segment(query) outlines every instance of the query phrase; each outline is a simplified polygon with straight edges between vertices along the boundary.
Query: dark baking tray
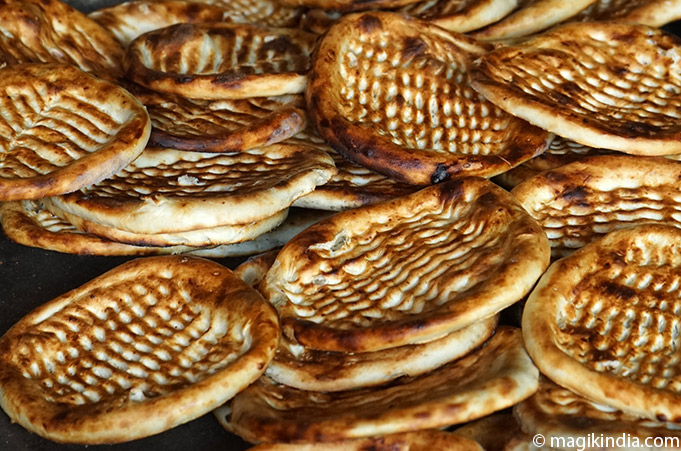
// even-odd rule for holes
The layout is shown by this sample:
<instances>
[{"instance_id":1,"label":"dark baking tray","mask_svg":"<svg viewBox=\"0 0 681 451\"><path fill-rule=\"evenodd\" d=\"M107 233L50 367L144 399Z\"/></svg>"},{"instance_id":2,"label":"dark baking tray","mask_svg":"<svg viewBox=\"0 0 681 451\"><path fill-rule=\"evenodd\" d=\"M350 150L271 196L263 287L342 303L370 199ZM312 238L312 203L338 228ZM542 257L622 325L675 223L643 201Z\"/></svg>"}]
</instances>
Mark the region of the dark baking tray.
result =
<instances>
[{"instance_id":1,"label":"dark baking tray","mask_svg":"<svg viewBox=\"0 0 681 451\"><path fill-rule=\"evenodd\" d=\"M0 335L4 334L12 325L34 308L82 284L132 258L75 256L21 246L9 241L0 230ZM0 451L82 451L88 449L99 449L105 451L192 451L215 450L235 451L247 449L250 445L222 428L211 413L200 418L161 434L147 438L117 445L82 446L57 444L30 433L20 426L12 423L4 412L0 412ZM90 11L109 4L118 3L114 0L72 0L71 3L85 11ZM216 259L220 263L233 269L240 259ZM681 22L676 22L664 28L677 34L681 34Z\"/></svg>"}]
</instances>

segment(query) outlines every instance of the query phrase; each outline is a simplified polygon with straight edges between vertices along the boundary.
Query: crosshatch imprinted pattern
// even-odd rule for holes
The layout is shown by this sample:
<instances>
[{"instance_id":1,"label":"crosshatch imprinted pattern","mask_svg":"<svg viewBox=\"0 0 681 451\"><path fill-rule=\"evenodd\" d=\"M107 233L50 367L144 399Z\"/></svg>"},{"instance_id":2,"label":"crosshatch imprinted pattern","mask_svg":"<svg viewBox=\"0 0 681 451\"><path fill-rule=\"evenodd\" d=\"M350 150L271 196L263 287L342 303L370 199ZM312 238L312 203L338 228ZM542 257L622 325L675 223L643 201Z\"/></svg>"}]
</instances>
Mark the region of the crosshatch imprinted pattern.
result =
<instances>
[{"instance_id":1,"label":"crosshatch imprinted pattern","mask_svg":"<svg viewBox=\"0 0 681 451\"><path fill-rule=\"evenodd\" d=\"M192 280L168 269L159 271L146 270L110 285L91 290L59 312L36 324L15 338L12 362L26 378L39 382L45 401L78 405L106 401L117 403L155 398L200 381L231 363L250 347L250 327L223 314L217 314L209 307L194 299Z\"/></svg>"},{"instance_id":2,"label":"crosshatch imprinted pattern","mask_svg":"<svg viewBox=\"0 0 681 451\"><path fill-rule=\"evenodd\" d=\"M681 253L675 244L662 245L658 237L643 237L629 243L627 249L607 256L612 263L597 262L576 286L571 295L556 316L557 324L556 343L561 350L594 371L611 374L644 385L675 392L681 392L681 374L679 370L681 339L681 301L679 297L681 282L679 271L681 264Z\"/></svg>"},{"instance_id":3,"label":"crosshatch imprinted pattern","mask_svg":"<svg viewBox=\"0 0 681 451\"><path fill-rule=\"evenodd\" d=\"M339 73L345 84L339 84L340 111L351 123L371 125L379 135L388 136L394 144L410 148L431 150L440 153L454 152L463 154L484 155L502 153L508 143L510 129L514 129L518 121L479 96L470 86L469 72L470 60L477 55L462 50L451 52L451 44L441 41L439 37L425 34L420 38L406 38L394 40L388 32L367 37L363 35L347 37L347 42L340 48ZM429 49L421 55L410 56L406 47L409 43Z\"/></svg>"},{"instance_id":4,"label":"crosshatch imprinted pattern","mask_svg":"<svg viewBox=\"0 0 681 451\"><path fill-rule=\"evenodd\" d=\"M275 27L296 27L300 18L304 12L304 8L287 6L275 0L217 0L212 3L225 9L225 16L237 23L256 23L264 26Z\"/></svg>"}]
</instances>

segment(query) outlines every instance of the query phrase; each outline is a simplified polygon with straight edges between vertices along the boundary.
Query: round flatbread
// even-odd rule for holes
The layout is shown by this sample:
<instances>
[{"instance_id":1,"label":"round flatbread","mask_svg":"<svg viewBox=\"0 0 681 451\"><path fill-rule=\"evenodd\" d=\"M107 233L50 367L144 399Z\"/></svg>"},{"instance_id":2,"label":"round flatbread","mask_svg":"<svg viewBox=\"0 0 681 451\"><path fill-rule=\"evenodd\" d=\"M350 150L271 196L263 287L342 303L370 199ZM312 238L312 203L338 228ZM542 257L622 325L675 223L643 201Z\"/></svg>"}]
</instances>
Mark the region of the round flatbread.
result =
<instances>
[{"instance_id":1,"label":"round flatbread","mask_svg":"<svg viewBox=\"0 0 681 451\"><path fill-rule=\"evenodd\" d=\"M557 27L541 35L513 46L502 47L478 59L471 86L490 101L507 111L555 134L591 147L615 150L638 155L667 155L681 153L681 126L678 119L681 106L681 61L678 57L681 47L679 39L656 28L639 25L616 23L575 23Z\"/></svg>"},{"instance_id":2,"label":"round flatbread","mask_svg":"<svg viewBox=\"0 0 681 451\"><path fill-rule=\"evenodd\" d=\"M448 432L435 430L424 430L397 434L393 434L376 437L332 442L302 443L287 444L283 443L269 444L264 444L253 447L249 451L366 451L371 450L380 451L384 450L397 451L426 451L439 450L462 451L484 451L482 447L474 441L456 435Z\"/></svg>"},{"instance_id":3,"label":"round flatbread","mask_svg":"<svg viewBox=\"0 0 681 451\"><path fill-rule=\"evenodd\" d=\"M494 336L478 351L427 374L413 378L405 378L388 386L331 393L307 392L276 384L266 378L262 378L238 395L228 404L216 410L215 414L223 426L250 442L332 441L441 427L473 420L510 406L533 394L537 387L538 373L524 350L520 330L512 328L500 328Z\"/></svg>"},{"instance_id":4,"label":"round flatbread","mask_svg":"<svg viewBox=\"0 0 681 451\"><path fill-rule=\"evenodd\" d=\"M473 33L473 36L479 39L507 39L531 35L556 25L573 17L598 0L573 0L569 1L559 0L520 0L518 9L501 20L480 31Z\"/></svg>"},{"instance_id":5,"label":"round flatbread","mask_svg":"<svg viewBox=\"0 0 681 451\"><path fill-rule=\"evenodd\" d=\"M21 64L0 69L0 109L3 113L0 119L0 201L37 198L70 192L98 182L112 175L135 159L143 150L148 140L151 126L145 108L129 92L114 84L94 77L73 66L57 64Z\"/></svg>"},{"instance_id":6,"label":"round flatbread","mask_svg":"<svg viewBox=\"0 0 681 451\"><path fill-rule=\"evenodd\" d=\"M473 61L491 48L463 35L448 32L435 25L396 13L373 12L343 17L337 21L321 39L313 59L306 96L310 116L321 136L343 156L375 171L403 182L422 185L441 182L451 178L472 175L488 177L501 173L544 151L550 142L550 135L504 112L474 92L469 83L469 71Z\"/></svg>"},{"instance_id":7,"label":"round flatbread","mask_svg":"<svg viewBox=\"0 0 681 451\"><path fill-rule=\"evenodd\" d=\"M218 22L223 20L224 10L219 6L179 0L136 0L125 2L94 11L87 15L114 36L120 42L123 47L127 47L133 40L144 33L180 23Z\"/></svg>"},{"instance_id":8,"label":"round flatbread","mask_svg":"<svg viewBox=\"0 0 681 451\"><path fill-rule=\"evenodd\" d=\"M273 96L302 93L306 86L306 76L310 62L309 57L315 43L316 35L300 30L269 28L254 25L222 23L206 23L202 24L178 24L145 34L131 43L126 54L125 61L128 77L135 82L156 91L172 93L195 99L215 100Z\"/></svg>"},{"instance_id":9,"label":"round flatbread","mask_svg":"<svg viewBox=\"0 0 681 451\"><path fill-rule=\"evenodd\" d=\"M597 21L616 20L624 22L631 22L643 24L655 27L659 27L677 20L681 18L681 1L677 0L596 0L596 2L574 18L575 20L592 21Z\"/></svg>"},{"instance_id":10,"label":"round flatbread","mask_svg":"<svg viewBox=\"0 0 681 451\"><path fill-rule=\"evenodd\" d=\"M545 235L511 195L492 183L479 178L465 178L426 188L414 194L383 203L339 213L310 227L292 239L280 252L263 285L264 292L280 313L284 334L291 340L313 349L344 352L368 352L432 340L493 315L522 298L530 289L549 263L549 246Z\"/></svg>"},{"instance_id":11,"label":"round flatbread","mask_svg":"<svg viewBox=\"0 0 681 451\"><path fill-rule=\"evenodd\" d=\"M85 71L92 71L101 76L114 78L121 77L124 49L116 39L97 23L79 11L59 0L0 0L0 53L8 64L27 63L54 63L71 64Z\"/></svg>"},{"instance_id":12,"label":"round flatbread","mask_svg":"<svg viewBox=\"0 0 681 451\"><path fill-rule=\"evenodd\" d=\"M260 376L276 348L280 333L276 313L259 294L222 266L206 260L186 257L151 257L128 262L36 309L13 326L0 340L0 404L12 419L31 431L54 441L86 444L123 442L158 433L203 415L228 400Z\"/></svg>"},{"instance_id":13,"label":"round flatbread","mask_svg":"<svg viewBox=\"0 0 681 451\"><path fill-rule=\"evenodd\" d=\"M681 426L644 419L624 413L611 407L594 403L566 389L556 385L544 378L540 378L539 388L533 396L515 406L513 411L521 424L523 431L531 435L541 434L554 442L558 449L575 450L569 445L590 436L599 438L601 444L612 442L622 444L621 437L629 438L625 444L634 444L634 440L643 445L647 443L654 444L650 440L646 442L647 438L656 439L657 446L632 446L631 449L679 449L681 445ZM621 449L621 446L611 446L604 449ZM596 445L585 449L596 449Z\"/></svg>"},{"instance_id":14,"label":"round flatbread","mask_svg":"<svg viewBox=\"0 0 681 451\"><path fill-rule=\"evenodd\" d=\"M528 213L542 226L550 241L554 258L564 256L614 230L645 223L667 223L681 227L678 215L679 204L677 182L681 177L681 162L659 157L639 157L620 154L585 158L567 165L543 172L519 184L512 192Z\"/></svg>"},{"instance_id":15,"label":"round flatbread","mask_svg":"<svg viewBox=\"0 0 681 451\"><path fill-rule=\"evenodd\" d=\"M402 346L380 351L352 353L317 351L291 342L284 338L281 342L275 357L270 363L265 374L273 381L302 390L332 392L379 385L404 377L422 375L466 355L486 341L493 333L498 320L497 316L493 316L429 342Z\"/></svg>"},{"instance_id":16,"label":"round flatbread","mask_svg":"<svg viewBox=\"0 0 681 451\"><path fill-rule=\"evenodd\" d=\"M612 232L599 240L554 263L540 280L526 303L522 319L523 338L528 352L542 373L557 383L597 403L611 406L629 414L660 421L678 422L681 417L678 364L679 354L679 327L678 274L681 263L681 229L663 225L644 225Z\"/></svg>"},{"instance_id":17,"label":"round flatbread","mask_svg":"<svg viewBox=\"0 0 681 451\"><path fill-rule=\"evenodd\" d=\"M205 101L188 99L180 96L152 92L138 88L131 92L147 107L153 128L150 139L150 146L205 152L226 152L241 151L276 143L291 137L303 129L307 123L303 95L296 95L230 100Z\"/></svg>"},{"instance_id":18,"label":"round flatbread","mask_svg":"<svg viewBox=\"0 0 681 451\"><path fill-rule=\"evenodd\" d=\"M148 148L134 162L111 178L71 194L52 198L51 202L60 210L103 225L134 233L150 234L167 233L254 222L271 216L289 207L296 199L329 180L336 171L331 158L323 151L301 145L276 144L239 153L219 154L192 152L155 148Z\"/></svg>"}]
</instances>

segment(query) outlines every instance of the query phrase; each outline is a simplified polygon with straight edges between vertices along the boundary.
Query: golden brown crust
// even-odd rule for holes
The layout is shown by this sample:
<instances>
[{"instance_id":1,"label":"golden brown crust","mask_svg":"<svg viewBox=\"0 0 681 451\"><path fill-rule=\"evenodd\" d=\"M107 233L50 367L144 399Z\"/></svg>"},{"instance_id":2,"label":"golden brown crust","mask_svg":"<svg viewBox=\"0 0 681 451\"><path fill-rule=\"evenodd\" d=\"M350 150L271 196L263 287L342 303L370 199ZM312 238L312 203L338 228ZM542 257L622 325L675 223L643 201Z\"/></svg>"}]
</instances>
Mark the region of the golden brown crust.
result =
<instances>
[{"instance_id":1,"label":"golden brown crust","mask_svg":"<svg viewBox=\"0 0 681 451\"><path fill-rule=\"evenodd\" d=\"M273 215L291 205L296 199L329 180L336 171L333 161L325 152L306 146L280 143L238 153L218 154L147 148L134 162L111 178L73 193L52 198L51 202L61 210L104 225L135 233L165 233L253 222Z\"/></svg>"},{"instance_id":2,"label":"golden brown crust","mask_svg":"<svg viewBox=\"0 0 681 451\"><path fill-rule=\"evenodd\" d=\"M11 328L0 340L0 404L12 419L33 432L55 441L75 443L109 443L127 441L157 433L200 416L228 400L260 375L276 349L279 333L276 314L260 295L222 266L206 260L186 257L152 257L128 262L34 310Z\"/></svg>"},{"instance_id":3,"label":"golden brown crust","mask_svg":"<svg viewBox=\"0 0 681 451\"><path fill-rule=\"evenodd\" d=\"M220 7L224 9L224 20L231 21L237 23L248 23L271 27L296 28L305 10L304 8L287 6L283 2L276 0L198 0L203 3L209 3Z\"/></svg>"},{"instance_id":4,"label":"golden brown crust","mask_svg":"<svg viewBox=\"0 0 681 451\"><path fill-rule=\"evenodd\" d=\"M472 440L467 439L448 432L435 430L424 430L397 434L393 434L376 437L332 442L287 444L283 443L262 444L249 449L249 451L382 451L430 451L434 450L449 451L484 451L482 447Z\"/></svg>"},{"instance_id":5,"label":"golden brown crust","mask_svg":"<svg viewBox=\"0 0 681 451\"><path fill-rule=\"evenodd\" d=\"M665 223L681 226L678 216L679 203L676 186L681 176L681 162L659 157L639 157L619 154L589 157L542 173L523 182L511 191L526 210L543 228L549 237L554 257L569 255L574 250L594 241L613 230L645 223Z\"/></svg>"},{"instance_id":6,"label":"golden brown crust","mask_svg":"<svg viewBox=\"0 0 681 451\"><path fill-rule=\"evenodd\" d=\"M306 95L310 116L321 136L342 155L366 167L403 182L424 185L441 182L451 178L469 175L489 177L505 171L544 151L550 140L549 134L507 114L475 93L469 85L469 71L473 60L488 51L489 47L463 35L448 32L437 26L396 13L374 12L347 16L337 21L321 39L313 57Z\"/></svg>"},{"instance_id":7,"label":"golden brown crust","mask_svg":"<svg viewBox=\"0 0 681 451\"><path fill-rule=\"evenodd\" d=\"M660 421L680 422L681 416L677 362L679 355L678 311L678 269L681 262L681 229L664 225L644 225L615 231L597 241L554 263L540 280L526 303L522 320L523 336L527 350L542 373L557 383L597 403L609 405L630 414Z\"/></svg>"},{"instance_id":8,"label":"golden brown crust","mask_svg":"<svg viewBox=\"0 0 681 451\"><path fill-rule=\"evenodd\" d=\"M639 155L664 155L681 153L681 128L677 117L681 102L681 80L679 76L677 54L681 48L679 39L658 29L639 25L612 23L576 23L562 26L520 44L500 48L480 58L472 82L473 88L497 105L515 115L556 134L591 147L616 150Z\"/></svg>"},{"instance_id":9,"label":"golden brown crust","mask_svg":"<svg viewBox=\"0 0 681 451\"><path fill-rule=\"evenodd\" d=\"M337 214L316 224L294 238L283 248L267 276L264 288L268 298L277 308L282 318L282 328L288 338L313 349L347 352L365 352L430 340L492 315L519 300L527 293L549 262L549 246L545 235L511 195L492 183L479 178L465 178L426 188L414 194L390 201Z\"/></svg>"},{"instance_id":10,"label":"golden brown crust","mask_svg":"<svg viewBox=\"0 0 681 451\"><path fill-rule=\"evenodd\" d=\"M518 6L519 0L422 0L404 7L398 11L430 22L454 32L464 33L479 29L504 18Z\"/></svg>"},{"instance_id":11,"label":"golden brown crust","mask_svg":"<svg viewBox=\"0 0 681 451\"><path fill-rule=\"evenodd\" d=\"M58 0L0 0L0 53L5 53L11 58L10 63L55 63L72 64L86 71L90 71L114 77L122 75L123 47L102 27L82 13L65 3Z\"/></svg>"},{"instance_id":12,"label":"golden brown crust","mask_svg":"<svg viewBox=\"0 0 681 451\"><path fill-rule=\"evenodd\" d=\"M656 27L660 27L681 18L681 1L677 0L597 0L594 4L578 15L574 20L593 21L616 20L620 21L638 23Z\"/></svg>"},{"instance_id":13,"label":"golden brown crust","mask_svg":"<svg viewBox=\"0 0 681 451\"><path fill-rule=\"evenodd\" d=\"M126 54L125 63L128 77L137 83L157 91L173 93L196 99L236 99L273 96L299 93L305 90L306 82L305 76L309 67L309 55L315 42L316 35L295 29L280 29L241 24L217 23L178 24L145 34L131 43Z\"/></svg>"},{"instance_id":14,"label":"golden brown crust","mask_svg":"<svg viewBox=\"0 0 681 451\"><path fill-rule=\"evenodd\" d=\"M463 358L424 375L413 378L406 378L384 387L333 393L306 392L275 384L264 377L236 396L228 406L215 410L219 422L246 440L255 443L264 442L329 441L441 427L473 420L510 406L531 395L536 389L538 374L524 350L519 329L501 328L481 349Z\"/></svg>"},{"instance_id":15,"label":"golden brown crust","mask_svg":"<svg viewBox=\"0 0 681 451\"><path fill-rule=\"evenodd\" d=\"M417 2L418 0L281 0L281 3L292 6L303 6L307 8L318 8L324 10L338 11L346 13L350 12L363 11L373 9L391 9Z\"/></svg>"},{"instance_id":16,"label":"golden brown crust","mask_svg":"<svg viewBox=\"0 0 681 451\"><path fill-rule=\"evenodd\" d=\"M0 107L4 112L0 122L0 200L30 199L67 193L101 181L125 166L139 155L147 143L151 126L146 110L130 93L118 86L90 75L73 66L57 64L21 64L0 69Z\"/></svg>"}]
</instances>

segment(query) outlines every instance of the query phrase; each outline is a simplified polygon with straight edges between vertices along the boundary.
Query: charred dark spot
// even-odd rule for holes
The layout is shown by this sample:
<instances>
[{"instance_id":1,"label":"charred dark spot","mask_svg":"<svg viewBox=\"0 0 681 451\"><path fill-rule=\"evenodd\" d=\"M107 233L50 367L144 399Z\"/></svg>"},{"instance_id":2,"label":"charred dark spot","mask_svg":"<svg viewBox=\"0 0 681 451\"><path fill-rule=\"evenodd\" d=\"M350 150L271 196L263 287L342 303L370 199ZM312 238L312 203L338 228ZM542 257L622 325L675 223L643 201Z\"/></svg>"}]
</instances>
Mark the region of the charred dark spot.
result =
<instances>
[{"instance_id":1,"label":"charred dark spot","mask_svg":"<svg viewBox=\"0 0 681 451\"><path fill-rule=\"evenodd\" d=\"M451 177L448 171L448 166L440 162L436 167L435 171L432 174L430 180L432 184L437 184L443 182L447 180Z\"/></svg>"},{"instance_id":2,"label":"charred dark spot","mask_svg":"<svg viewBox=\"0 0 681 451\"><path fill-rule=\"evenodd\" d=\"M636 296L636 292L632 288L618 284L614 282L610 281L603 281L599 286L601 292L606 295L624 300L629 300Z\"/></svg>"},{"instance_id":3,"label":"charred dark spot","mask_svg":"<svg viewBox=\"0 0 681 451\"><path fill-rule=\"evenodd\" d=\"M426 43L420 38L416 37L409 37L404 39L403 45L402 56L406 59L412 59L412 58L424 55L428 47Z\"/></svg>"},{"instance_id":4,"label":"charred dark spot","mask_svg":"<svg viewBox=\"0 0 681 451\"><path fill-rule=\"evenodd\" d=\"M587 190L582 186L578 186L565 190L561 196L565 200L576 205L586 207L590 206L587 200Z\"/></svg>"},{"instance_id":5,"label":"charred dark spot","mask_svg":"<svg viewBox=\"0 0 681 451\"><path fill-rule=\"evenodd\" d=\"M404 105L405 101L404 97L400 94L397 94L395 98L395 102L397 103L398 107L402 107Z\"/></svg>"},{"instance_id":6,"label":"charred dark spot","mask_svg":"<svg viewBox=\"0 0 681 451\"><path fill-rule=\"evenodd\" d=\"M429 412L420 412L415 414L415 417L421 419L427 419L431 416Z\"/></svg>"},{"instance_id":7,"label":"charred dark spot","mask_svg":"<svg viewBox=\"0 0 681 451\"><path fill-rule=\"evenodd\" d=\"M213 79L212 83L216 85L225 85L229 86L233 88L238 88L243 80L249 76L247 74L237 73L223 73L215 76Z\"/></svg>"},{"instance_id":8,"label":"charred dark spot","mask_svg":"<svg viewBox=\"0 0 681 451\"><path fill-rule=\"evenodd\" d=\"M629 70L625 67L621 66L615 66L611 67L611 69L615 74L622 75L626 74L628 71Z\"/></svg>"},{"instance_id":9,"label":"charred dark spot","mask_svg":"<svg viewBox=\"0 0 681 451\"><path fill-rule=\"evenodd\" d=\"M549 172L544 175L550 184L561 184L569 180L569 177L559 172Z\"/></svg>"},{"instance_id":10,"label":"charred dark spot","mask_svg":"<svg viewBox=\"0 0 681 451\"><path fill-rule=\"evenodd\" d=\"M622 33L613 33L611 36L612 39L618 41L628 44L632 44L635 40L636 36L634 31L628 31L630 32Z\"/></svg>"},{"instance_id":11,"label":"charred dark spot","mask_svg":"<svg viewBox=\"0 0 681 451\"><path fill-rule=\"evenodd\" d=\"M656 417L657 420L661 422L666 422L668 421L668 417L665 416L667 415L661 414L657 414Z\"/></svg>"},{"instance_id":12,"label":"charred dark spot","mask_svg":"<svg viewBox=\"0 0 681 451\"><path fill-rule=\"evenodd\" d=\"M463 183L459 180L453 180L446 183L442 184L440 188L443 196L449 199L458 199L463 198L464 194Z\"/></svg>"},{"instance_id":13,"label":"charred dark spot","mask_svg":"<svg viewBox=\"0 0 681 451\"><path fill-rule=\"evenodd\" d=\"M279 37L263 44L261 48L263 52L273 51L278 54L285 54L290 51L294 51L297 47L294 43L293 44L288 36L279 36Z\"/></svg>"},{"instance_id":14,"label":"charred dark spot","mask_svg":"<svg viewBox=\"0 0 681 451\"><path fill-rule=\"evenodd\" d=\"M363 32L367 33L371 33L377 30L382 28L382 23L380 19L373 15L367 14L359 18L358 22L358 26Z\"/></svg>"},{"instance_id":15,"label":"charred dark spot","mask_svg":"<svg viewBox=\"0 0 681 451\"><path fill-rule=\"evenodd\" d=\"M656 135L663 130L659 127L651 124L627 121L619 126L618 129L620 131L631 136L642 136L640 135L649 136Z\"/></svg>"},{"instance_id":16,"label":"charred dark spot","mask_svg":"<svg viewBox=\"0 0 681 451\"><path fill-rule=\"evenodd\" d=\"M574 93L582 91L577 84L573 82L567 82L558 86L556 90L551 90L549 93L550 98L554 101L563 105L577 105L577 103L574 99L575 97Z\"/></svg>"}]
</instances>

